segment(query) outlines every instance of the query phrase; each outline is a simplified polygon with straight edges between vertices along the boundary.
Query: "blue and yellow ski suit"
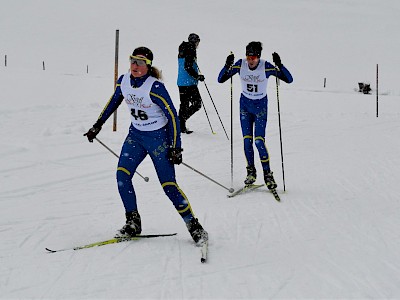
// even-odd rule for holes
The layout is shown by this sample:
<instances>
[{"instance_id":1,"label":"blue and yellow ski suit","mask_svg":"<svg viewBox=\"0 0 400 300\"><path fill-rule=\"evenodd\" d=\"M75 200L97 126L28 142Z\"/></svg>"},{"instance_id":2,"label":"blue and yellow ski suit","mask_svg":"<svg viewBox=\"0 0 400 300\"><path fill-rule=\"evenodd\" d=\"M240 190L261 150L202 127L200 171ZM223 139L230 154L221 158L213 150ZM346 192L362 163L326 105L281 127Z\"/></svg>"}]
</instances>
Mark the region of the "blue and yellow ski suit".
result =
<instances>
[{"instance_id":1,"label":"blue and yellow ski suit","mask_svg":"<svg viewBox=\"0 0 400 300\"><path fill-rule=\"evenodd\" d=\"M167 159L169 148L181 148L181 144L179 120L176 110L168 93L163 83L157 80L151 85L150 96L151 101L159 106L168 120L167 124L163 127L159 129L151 131L146 131L138 130L131 124L128 134L122 147L118 164L116 175L119 192L126 212L131 212L137 210L137 200L132 181L133 176L138 166L144 159L149 154L156 170L159 180L166 194L172 202L176 209L184 220L186 222L194 217L188 199L179 187L176 182L174 165ZM102 126L124 100L121 88L121 84L124 74L117 81L116 89L103 110L98 119L97 124ZM140 88L149 76L148 74L137 79L130 75L130 83L133 88Z\"/></svg>"},{"instance_id":2,"label":"blue and yellow ski suit","mask_svg":"<svg viewBox=\"0 0 400 300\"><path fill-rule=\"evenodd\" d=\"M245 96L243 90L240 97L240 118L242 133L244 141L244 151L247 162L247 166L254 166L254 157L253 140L258 150L262 166L264 171L269 172L270 170L270 157L265 142L265 134L267 122L268 108L268 100L266 92L266 83L265 86L265 90L260 92L266 95L261 98L251 99ZM260 60L260 63L264 63L265 76L267 80L271 76L277 77L287 83L291 83L293 80L292 76L288 70L282 65L281 69L277 69L269 62ZM237 73L241 74L242 63L242 59L239 59L231 68L224 66L220 72L218 78L218 82L222 83L226 81Z\"/></svg>"}]
</instances>

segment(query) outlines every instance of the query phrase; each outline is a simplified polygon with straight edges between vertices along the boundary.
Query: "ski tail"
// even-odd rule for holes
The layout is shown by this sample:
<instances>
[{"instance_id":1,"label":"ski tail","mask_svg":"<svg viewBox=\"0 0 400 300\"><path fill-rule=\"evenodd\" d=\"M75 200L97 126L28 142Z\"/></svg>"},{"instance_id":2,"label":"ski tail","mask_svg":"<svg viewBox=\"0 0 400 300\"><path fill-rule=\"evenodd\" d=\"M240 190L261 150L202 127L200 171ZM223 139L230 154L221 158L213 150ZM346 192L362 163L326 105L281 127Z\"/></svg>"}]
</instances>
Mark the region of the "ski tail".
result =
<instances>
[{"instance_id":1,"label":"ski tail","mask_svg":"<svg viewBox=\"0 0 400 300\"><path fill-rule=\"evenodd\" d=\"M269 191L273 194L273 195L276 201L280 202L281 201L280 197L277 192L276 189L273 189Z\"/></svg>"},{"instance_id":2,"label":"ski tail","mask_svg":"<svg viewBox=\"0 0 400 300\"><path fill-rule=\"evenodd\" d=\"M208 255L208 241L206 241L202 244L201 249L201 263L205 263L207 261Z\"/></svg>"}]
</instances>

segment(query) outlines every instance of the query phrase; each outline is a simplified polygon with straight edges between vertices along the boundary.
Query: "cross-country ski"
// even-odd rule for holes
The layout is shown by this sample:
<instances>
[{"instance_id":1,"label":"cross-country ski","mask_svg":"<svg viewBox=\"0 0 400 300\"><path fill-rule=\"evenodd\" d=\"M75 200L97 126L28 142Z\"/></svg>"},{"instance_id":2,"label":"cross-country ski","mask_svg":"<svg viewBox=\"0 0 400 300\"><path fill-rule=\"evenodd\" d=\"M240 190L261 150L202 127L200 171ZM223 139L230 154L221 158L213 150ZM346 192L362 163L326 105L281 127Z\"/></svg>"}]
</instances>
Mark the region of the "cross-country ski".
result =
<instances>
[{"instance_id":1,"label":"cross-country ski","mask_svg":"<svg viewBox=\"0 0 400 300\"><path fill-rule=\"evenodd\" d=\"M96 247L101 246L118 243L131 241L150 238L165 237L174 236L178 233L173 233L169 234L158 234L140 235L129 237L124 237L114 238L107 240L92 243L80 246L77 246L69 248L59 249L55 250L48 248L44 248L50 253L60 252L64 251L73 250L78 250Z\"/></svg>"}]
</instances>

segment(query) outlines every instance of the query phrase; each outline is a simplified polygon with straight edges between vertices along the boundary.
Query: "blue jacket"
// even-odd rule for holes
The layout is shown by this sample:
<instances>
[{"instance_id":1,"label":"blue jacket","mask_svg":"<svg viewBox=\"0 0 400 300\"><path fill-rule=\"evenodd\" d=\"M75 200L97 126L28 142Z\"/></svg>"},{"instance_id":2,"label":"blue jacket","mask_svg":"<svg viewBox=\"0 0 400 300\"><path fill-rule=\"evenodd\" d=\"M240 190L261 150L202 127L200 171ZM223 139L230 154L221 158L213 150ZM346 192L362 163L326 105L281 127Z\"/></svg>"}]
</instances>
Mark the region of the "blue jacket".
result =
<instances>
[{"instance_id":1,"label":"blue jacket","mask_svg":"<svg viewBox=\"0 0 400 300\"><path fill-rule=\"evenodd\" d=\"M152 86L150 93L151 100L161 108L167 118L168 118L167 129L169 133L169 138L168 145L169 145L175 148L181 148L180 127L178 115L171 99L163 83L159 81L155 81ZM107 103L99 117L95 125L98 127L103 125L119 106L124 99L120 86L123 76L122 74L118 79L115 91ZM137 79L130 75L131 85L134 87L140 87L149 76L148 74Z\"/></svg>"},{"instance_id":2,"label":"blue jacket","mask_svg":"<svg viewBox=\"0 0 400 300\"><path fill-rule=\"evenodd\" d=\"M179 47L178 58L178 71L177 86L193 86L198 84L198 77L199 71L198 66L196 61L197 55L196 50L196 46L188 42L182 42Z\"/></svg>"}]
</instances>

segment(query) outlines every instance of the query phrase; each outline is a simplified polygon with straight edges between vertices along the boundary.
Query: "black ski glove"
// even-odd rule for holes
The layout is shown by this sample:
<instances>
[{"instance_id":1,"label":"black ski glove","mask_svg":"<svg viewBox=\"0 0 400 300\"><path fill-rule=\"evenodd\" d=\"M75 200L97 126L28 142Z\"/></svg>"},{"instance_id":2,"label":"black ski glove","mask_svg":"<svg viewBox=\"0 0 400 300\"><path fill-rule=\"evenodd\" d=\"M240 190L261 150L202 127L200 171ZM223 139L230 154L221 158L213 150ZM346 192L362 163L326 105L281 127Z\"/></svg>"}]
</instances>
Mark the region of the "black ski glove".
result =
<instances>
[{"instance_id":1,"label":"black ski glove","mask_svg":"<svg viewBox=\"0 0 400 300\"><path fill-rule=\"evenodd\" d=\"M278 65L279 69L282 65L281 59L279 55L279 53L278 55L275 51L273 54L272 52L273 61L277 67Z\"/></svg>"},{"instance_id":2,"label":"black ski glove","mask_svg":"<svg viewBox=\"0 0 400 300\"><path fill-rule=\"evenodd\" d=\"M198 74L197 80L201 81L202 83L205 79L205 77L204 76L200 74L199 76Z\"/></svg>"},{"instance_id":3,"label":"black ski glove","mask_svg":"<svg viewBox=\"0 0 400 300\"><path fill-rule=\"evenodd\" d=\"M170 148L168 154L168 160L173 164L177 164L178 166L181 162L182 164L182 153L183 149L181 148Z\"/></svg>"},{"instance_id":4,"label":"black ski glove","mask_svg":"<svg viewBox=\"0 0 400 300\"><path fill-rule=\"evenodd\" d=\"M228 68L232 67L232 66L234 62L234 55L232 52L231 54L227 56L226 61L225 67L226 66Z\"/></svg>"},{"instance_id":5,"label":"black ski glove","mask_svg":"<svg viewBox=\"0 0 400 300\"><path fill-rule=\"evenodd\" d=\"M93 141L97 135L101 130L102 126L100 125L96 122L93 126L93 127L89 129L87 133L86 133L82 136L86 136L89 142L93 142Z\"/></svg>"}]
</instances>

